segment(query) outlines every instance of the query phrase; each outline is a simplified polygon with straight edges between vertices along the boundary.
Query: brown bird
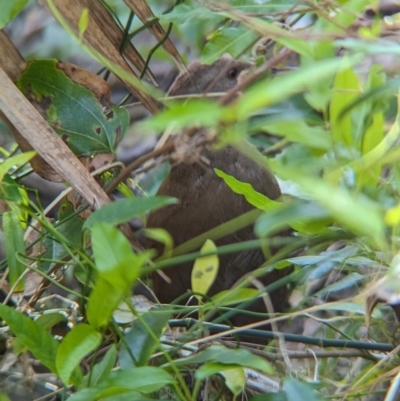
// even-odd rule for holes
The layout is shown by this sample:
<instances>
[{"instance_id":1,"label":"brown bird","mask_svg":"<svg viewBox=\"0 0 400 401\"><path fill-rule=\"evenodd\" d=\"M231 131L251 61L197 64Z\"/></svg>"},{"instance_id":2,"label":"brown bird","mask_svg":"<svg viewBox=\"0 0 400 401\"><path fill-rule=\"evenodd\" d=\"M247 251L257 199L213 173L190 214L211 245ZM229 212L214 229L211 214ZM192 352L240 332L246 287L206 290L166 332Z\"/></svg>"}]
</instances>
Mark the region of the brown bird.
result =
<instances>
[{"instance_id":1,"label":"brown bird","mask_svg":"<svg viewBox=\"0 0 400 401\"><path fill-rule=\"evenodd\" d=\"M166 207L150 213L147 222L147 228L160 227L169 232L177 246L217 226L253 209L243 196L235 193L212 170L217 168L241 181L249 183L259 192L274 200L281 196L280 186L273 174L231 146L218 150L204 149L202 154L209 162L206 166L195 163L180 163L172 166L170 173L159 189L158 194L179 198L179 204ZM223 57L211 65L207 66L197 63L190 66L187 73L177 78L169 91L171 95L227 91L234 86L240 73L250 67L249 63L234 60L229 57ZM261 266L265 261L262 251L258 249L238 253L220 256L220 264L217 277L207 295L211 296L223 290L229 289L243 276ZM191 289L191 271L193 263L172 266L163 272L171 279L170 285L158 274L153 275L154 292L161 303L170 303ZM254 238L253 227L249 226L239 231L230 234L216 241L217 246L239 243ZM288 291L286 287L282 287L269 294L275 311L281 311L287 305ZM270 272L261 279L264 285L268 285L289 273L291 269L283 269ZM242 326L261 319L241 313L229 320L234 326ZM267 312L263 300L259 298L247 309L252 311ZM162 255L163 245L156 242L151 245Z\"/></svg>"}]
</instances>

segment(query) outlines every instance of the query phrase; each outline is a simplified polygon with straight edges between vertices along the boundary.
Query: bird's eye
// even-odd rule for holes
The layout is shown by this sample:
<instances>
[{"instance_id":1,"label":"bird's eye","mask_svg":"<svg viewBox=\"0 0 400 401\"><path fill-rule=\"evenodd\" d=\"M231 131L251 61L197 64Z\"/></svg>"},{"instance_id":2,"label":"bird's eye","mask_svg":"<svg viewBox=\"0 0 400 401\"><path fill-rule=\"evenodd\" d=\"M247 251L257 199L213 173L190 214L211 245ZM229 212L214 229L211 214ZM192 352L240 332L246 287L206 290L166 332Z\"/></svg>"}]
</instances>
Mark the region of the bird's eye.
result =
<instances>
[{"instance_id":1,"label":"bird's eye","mask_svg":"<svg viewBox=\"0 0 400 401\"><path fill-rule=\"evenodd\" d=\"M238 74L238 70L235 68L230 68L227 72L227 77L232 80L237 78Z\"/></svg>"}]
</instances>

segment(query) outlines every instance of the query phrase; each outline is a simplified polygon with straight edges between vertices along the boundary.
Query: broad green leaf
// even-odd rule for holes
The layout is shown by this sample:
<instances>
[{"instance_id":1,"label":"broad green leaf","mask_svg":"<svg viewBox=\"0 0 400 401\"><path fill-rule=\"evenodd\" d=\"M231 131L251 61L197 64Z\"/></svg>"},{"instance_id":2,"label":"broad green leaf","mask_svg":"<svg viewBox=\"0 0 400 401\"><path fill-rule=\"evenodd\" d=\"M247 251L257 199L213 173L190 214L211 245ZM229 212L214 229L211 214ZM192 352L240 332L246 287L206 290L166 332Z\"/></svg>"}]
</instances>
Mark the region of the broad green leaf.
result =
<instances>
[{"instance_id":1,"label":"broad green leaf","mask_svg":"<svg viewBox=\"0 0 400 401\"><path fill-rule=\"evenodd\" d=\"M71 401L95 401L105 399L105 398L134 391L141 392L147 394L154 392L164 386L175 383L175 379L163 369L155 367L139 367L121 371L123 370L112 371L109 378L98 384L98 386L85 389L83 389L68 399ZM136 400L137 396L131 399Z\"/></svg>"},{"instance_id":2,"label":"broad green leaf","mask_svg":"<svg viewBox=\"0 0 400 401\"><path fill-rule=\"evenodd\" d=\"M224 53L228 53L235 58L242 54L245 49L252 45L258 37L254 32L243 26L238 26L233 28L229 27L219 30L211 34L208 38L208 40L203 49L201 57L201 62L204 64L211 64L220 58Z\"/></svg>"},{"instance_id":3,"label":"broad green leaf","mask_svg":"<svg viewBox=\"0 0 400 401\"><path fill-rule=\"evenodd\" d=\"M28 2L28 0L0 0L0 29L1 29L8 23L16 17L22 10Z\"/></svg>"},{"instance_id":4,"label":"broad green leaf","mask_svg":"<svg viewBox=\"0 0 400 401\"><path fill-rule=\"evenodd\" d=\"M152 401L155 399L138 392L138 391L122 389L118 387L106 389L89 388L85 388L71 396L68 400L73 401L95 401L99 400L104 401Z\"/></svg>"},{"instance_id":5,"label":"broad green leaf","mask_svg":"<svg viewBox=\"0 0 400 401\"><path fill-rule=\"evenodd\" d=\"M74 382L71 377L72 374L75 369L79 369L79 364L83 358L96 349L100 345L102 337L100 333L90 326L86 324L78 324L70 331L66 335L58 348L56 359L56 364L59 377L66 385L71 384L78 385L79 383Z\"/></svg>"},{"instance_id":6,"label":"broad green leaf","mask_svg":"<svg viewBox=\"0 0 400 401\"><path fill-rule=\"evenodd\" d=\"M339 71L336 75L334 83L333 94L330 105L330 118L332 137L336 144L342 143L349 147L354 145L355 139L353 136L353 130L352 117L351 113L346 113L345 115L341 115L341 111L354 101L361 91L357 76L351 68L347 68Z\"/></svg>"},{"instance_id":7,"label":"broad green leaf","mask_svg":"<svg viewBox=\"0 0 400 401\"><path fill-rule=\"evenodd\" d=\"M2 221L4 236L4 243L7 260L7 264L9 269L9 280L11 287L15 284L26 268L24 264L25 250L25 246L23 233L20 221L18 215L14 211L3 212ZM15 289L17 291L23 291L25 284L25 280L20 280Z\"/></svg>"},{"instance_id":8,"label":"broad green leaf","mask_svg":"<svg viewBox=\"0 0 400 401\"><path fill-rule=\"evenodd\" d=\"M218 255L214 255L204 256L196 259L191 273L191 283L192 289L196 297L200 302L204 296L198 294L202 294L206 295L214 282L217 276L219 267L219 260ZM216 253L217 249L214 242L210 240L206 240L199 253L209 253L215 251Z\"/></svg>"},{"instance_id":9,"label":"broad green leaf","mask_svg":"<svg viewBox=\"0 0 400 401\"><path fill-rule=\"evenodd\" d=\"M197 354L184 358L173 361L178 365L183 366L200 363L220 363L226 365L232 365L246 367L267 373L273 373L273 370L270 364L262 358L245 349L229 349L223 346L209 346L206 350L198 352Z\"/></svg>"},{"instance_id":10,"label":"broad green leaf","mask_svg":"<svg viewBox=\"0 0 400 401\"><path fill-rule=\"evenodd\" d=\"M135 254L132 250L129 242L120 231L107 223L97 222L92 229L92 245L94 257L96 263L97 277L94 288L89 298L87 309L87 316L89 323L95 327L99 327L107 325L112 314L139 276L141 266L149 259L150 253Z\"/></svg>"},{"instance_id":11,"label":"broad green leaf","mask_svg":"<svg viewBox=\"0 0 400 401\"><path fill-rule=\"evenodd\" d=\"M93 254L96 265L96 270L100 273L105 273L114 269L115 265L126 260L130 257L134 258L135 256L132 250L131 245L127 238L117 229L108 223L106 222L96 222L92 228L91 234Z\"/></svg>"},{"instance_id":12,"label":"broad green leaf","mask_svg":"<svg viewBox=\"0 0 400 401\"><path fill-rule=\"evenodd\" d=\"M108 111L101 102L108 99L100 99L103 94L98 97L90 90L86 86L75 83L60 66L56 59L31 61L21 75L17 83L18 88L41 110L46 120L77 156L90 155L101 153L114 153L117 145L124 135L129 122L128 110L112 105ZM94 79L87 73L84 78L80 77L83 82L91 83ZM71 66L71 74L77 71Z\"/></svg>"},{"instance_id":13,"label":"broad green leaf","mask_svg":"<svg viewBox=\"0 0 400 401\"><path fill-rule=\"evenodd\" d=\"M170 320L171 313L164 309L156 309L158 310L150 311L140 316L140 318L135 321L129 332L124 335L124 341L121 342L121 347L119 357L119 364L121 368L125 370L137 366L144 366L147 364L150 357L159 344L159 339L167 325L169 318Z\"/></svg>"},{"instance_id":14,"label":"broad green leaf","mask_svg":"<svg viewBox=\"0 0 400 401\"><path fill-rule=\"evenodd\" d=\"M110 348L101 360L100 362L93 366L89 373L84 377L80 386L81 388L92 387L100 384L109 377L111 371L114 367L116 363L117 359L117 353L115 344L112 344Z\"/></svg>"},{"instance_id":15,"label":"broad green leaf","mask_svg":"<svg viewBox=\"0 0 400 401\"><path fill-rule=\"evenodd\" d=\"M139 197L127 198L110 203L104 206L91 214L84 224L84 229L90 229L97 222L106 222L115 225L117 225L130 220L135 217L148 213L150 211L179 202L176 199L171 197L156 196L154 197Z\"/></svg>"},{"instance_id":16,"label":"broad green leaf","mask_svg":"<svg viewBox=\"0 0 400 401\"><path fill-rule=\"evenodd\" d=\"M246 378L243 367L234 367L218 363L206 363L198 368L196 371L195 376L197 380L203 380L210 376L215 374L219 374L224 377L226 386L230 389L233 394L236 395L240 394L244 389L246 382Z\"/></svg>"},{"instance_id":17,"label":"broad green leaf","mask_svg":"<svg viewBox=\"0 0 400 401\"><path fill-rule=\"evenodd\" d=\"M55 361L59 344L45 329L25 315L20 312L2 304L0 304L0 317L5 320L11 330L23 344L43 365L50 369L50 372L57 373Z\"/></svg>"}]
</instances>

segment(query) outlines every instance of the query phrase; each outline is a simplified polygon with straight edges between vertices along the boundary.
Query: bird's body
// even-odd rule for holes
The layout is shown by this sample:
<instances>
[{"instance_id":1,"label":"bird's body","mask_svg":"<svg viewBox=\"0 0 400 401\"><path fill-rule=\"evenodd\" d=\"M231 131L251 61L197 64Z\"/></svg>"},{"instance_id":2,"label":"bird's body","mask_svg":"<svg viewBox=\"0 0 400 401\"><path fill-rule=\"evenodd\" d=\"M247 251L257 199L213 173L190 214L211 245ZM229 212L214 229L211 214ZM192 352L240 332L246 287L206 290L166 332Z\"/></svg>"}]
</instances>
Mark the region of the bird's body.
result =
<instances>
[{"instance_id":1,"label":"bird's body","mask_svg":"<svg viewBox=\"0 0 400 401\"><path fill-rule=\"evenodd\" d=\"M235 193L214 173L214 168L221 170L241 181L250 183L255 190L276 201L281 195L279 186L273 174L231 146L216 151L204 150L203 155L209 162L205 165L194 163L182 163L172 166L170 173L159 189L158 194L179 198L179 203L150 213L147 223L147 227L160 227L169 232L177 246L201 234L253 209L243 196ZM217 277L208 294L210 296L223 290L229 289L243 276L261 266L265 260L261 249L220 256L220 265ZM169 268L164 272L171 280L170 285L158 274L153 275L154 292L161 303L170 303L191 289L191 270L194 263L187 263ZM216 245L218 246L243 242L254 238L252 225L217 240ZM270 294L275 311L281 311L287 300L287 287L282 287ZM273 271L260 279L266 286L287 274L287 269ZM253 322L256 318L241 314L229 320L235 325L241 326ZM249 309L266 312L265 304L262 299L257 299ZM162 244L154 243L153 247L161 254L163 249ZM197 77L193 76L191 81L196 83ZM230 59L230 64L235 64L235 60ZM227 66L226 71L235 67ZM173 90L169 93L179 92Z\"/></svg>"}]
</instances>

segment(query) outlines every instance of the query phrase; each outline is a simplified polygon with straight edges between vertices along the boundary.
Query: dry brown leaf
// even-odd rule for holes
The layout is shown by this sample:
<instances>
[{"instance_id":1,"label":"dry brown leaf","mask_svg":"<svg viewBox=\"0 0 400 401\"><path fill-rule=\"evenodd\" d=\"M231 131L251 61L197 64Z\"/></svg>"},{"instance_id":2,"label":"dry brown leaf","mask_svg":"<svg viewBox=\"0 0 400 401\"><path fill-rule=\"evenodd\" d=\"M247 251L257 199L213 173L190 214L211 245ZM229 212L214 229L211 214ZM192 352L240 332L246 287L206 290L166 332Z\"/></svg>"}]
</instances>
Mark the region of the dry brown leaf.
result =
<instances>
[{"instance_id":1,"label":"dry brown leaf","mask_svg":"<svg viewBox=\"0 0 400 401\"><path fill-rule=\"evenodd\" d=\"M95 17L93 10L89 10L89 17L88 26L83 35L83 41L103 56L129 73L136 75L122 56L119 51L119 47L114 44L108 33L98 21L99 16ZM54 5L74 32L78 35L79 31L78 26L80 18L85 8L87 8L85 0L72 0L68 1L62 0L53 0ZM131 92L139 99L148 110L154 113L158 111L157 101L144 91L136 88L129 82L120 76L120 78ZM39 0L39 3L50 11L46 0Z\"/></svg>"},{"instance_id":2,"label":"dry brown leaf","mask_svg":"<svg viewBox=\"0 0 400 401\"><path fill-rule=\"evenodd\" d=\"M143 24L147 24L148 20L155 17L152 11L148 5L147 6L146 0L123 0L127 5L139 18ZM167 52L171 55L177 66L180 71L186 71L186 68L177 49L169 38L166 39L162 45ZM158 41L160 41L164 39L166 35L166 32L158 21L157 21L152 24L148 28Z\"/></svg>"}]
</instances>

